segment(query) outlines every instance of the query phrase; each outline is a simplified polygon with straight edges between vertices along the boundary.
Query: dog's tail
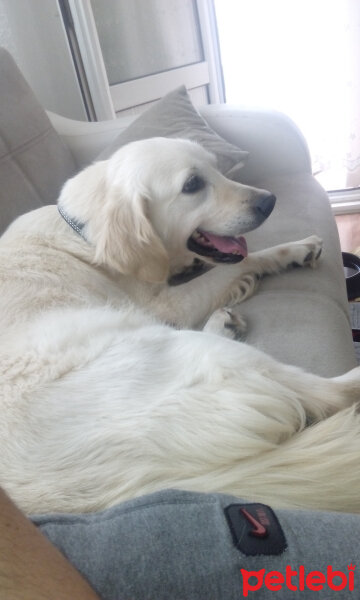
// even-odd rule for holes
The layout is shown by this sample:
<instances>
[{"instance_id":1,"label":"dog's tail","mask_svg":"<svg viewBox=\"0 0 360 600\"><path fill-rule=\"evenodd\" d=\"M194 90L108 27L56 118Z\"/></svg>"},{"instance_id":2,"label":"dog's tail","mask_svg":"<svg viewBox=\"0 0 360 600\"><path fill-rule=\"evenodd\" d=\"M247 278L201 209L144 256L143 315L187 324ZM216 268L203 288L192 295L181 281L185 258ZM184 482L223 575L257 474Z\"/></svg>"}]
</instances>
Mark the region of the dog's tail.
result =
<instances>
[{"instance_id":1,"label":"dog's tail","mask_svg":"<svg viewBox=\"0 0 360 600\"><path fill-rule=\"evenodd\" d=\"M360 416L354 406L338 413L303 430L273 450L239 462L226 469L212 473L212 491L229 493L243 499L262 502L281 508L299 508L360 513ZM201 491L202 484L197 477L194 490ZM189 489L189 481L182 483Z\"/></svg>"}]
</instances>

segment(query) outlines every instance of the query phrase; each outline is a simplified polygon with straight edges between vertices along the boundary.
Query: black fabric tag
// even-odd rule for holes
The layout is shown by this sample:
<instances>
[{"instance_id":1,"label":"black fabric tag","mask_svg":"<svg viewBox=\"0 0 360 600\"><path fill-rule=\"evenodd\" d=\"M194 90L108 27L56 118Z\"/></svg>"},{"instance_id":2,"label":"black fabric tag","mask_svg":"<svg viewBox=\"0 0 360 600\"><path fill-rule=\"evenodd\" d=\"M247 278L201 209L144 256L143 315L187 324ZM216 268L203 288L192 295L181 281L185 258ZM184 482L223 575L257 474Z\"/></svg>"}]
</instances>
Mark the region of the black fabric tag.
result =
<instances>
[{"instance_id":1,"label":"black fabric tag","mask_svg":"<svg viewBox=\"0 0 360 600\"><path fill-rule=\"evenodd\" d=\"M287 547L286 539L280 524L274 512L269 506L258 503L249 503L245 504L234 504L227 506L224 510L233 539L234 544L239 551L246 555L252 556L261 555L278 555L284 552Z\"/></svg>"}]
</instances>

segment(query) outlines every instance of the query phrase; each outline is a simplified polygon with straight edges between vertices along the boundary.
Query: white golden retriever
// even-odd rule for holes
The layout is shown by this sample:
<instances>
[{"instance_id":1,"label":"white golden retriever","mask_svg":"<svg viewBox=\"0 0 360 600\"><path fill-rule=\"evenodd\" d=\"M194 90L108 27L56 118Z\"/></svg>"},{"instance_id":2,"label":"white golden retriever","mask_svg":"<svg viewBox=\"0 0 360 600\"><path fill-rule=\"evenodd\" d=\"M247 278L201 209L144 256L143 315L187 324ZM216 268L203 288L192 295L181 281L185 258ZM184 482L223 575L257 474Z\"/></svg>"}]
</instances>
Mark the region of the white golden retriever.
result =
<instances>
[{"instance_id":1,"label":"white golden retriever","mask_svg":"<svg viewBox=\"0 0 360 600\"><path fill-rule=\"evenodd\" d=\"M59 207L45 207L22 216L13 223L0 240L1 320L0 353L1 375L0 398L0 482L25 512L70 511L95 511L135 496L168 487L202 491L221 491L278 505L360 512L360 421L354 405L359 398L359 369L335 379L325 379L282 364L233 338L241 336L245 325L230 307L253 292L257 278L265 273L274 273L294 263L314 265L321 251L321 241L315 237L248 255L243 233L257 227L270 213L276 200L270 193L229 181L216 170L214 158L193 142L158 138L132 143L118 151L110 160L94 164L66 183L59 199ZM213 267L190 279L201 266L200 259ZM204 325L204 331L190 330Z\"/></svg>"}]
</instances>

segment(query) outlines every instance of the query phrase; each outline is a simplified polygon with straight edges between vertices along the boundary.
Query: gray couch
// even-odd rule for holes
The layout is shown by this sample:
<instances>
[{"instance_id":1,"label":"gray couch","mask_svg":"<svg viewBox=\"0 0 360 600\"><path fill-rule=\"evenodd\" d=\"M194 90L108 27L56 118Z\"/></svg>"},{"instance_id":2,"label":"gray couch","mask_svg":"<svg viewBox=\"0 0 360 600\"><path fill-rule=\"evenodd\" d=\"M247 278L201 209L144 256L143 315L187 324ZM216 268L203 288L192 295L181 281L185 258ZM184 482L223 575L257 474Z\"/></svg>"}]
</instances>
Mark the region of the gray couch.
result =
<instances>
[{"instance_id":1,"label":"gray couch","mask_svg":"<svg viewBox=\"0 0 360 600\"><path fill-rule=\"evenodd\" d=\"M256 295L240 306L249 323L248 342L285 362L300 366L312 372L327 376L338 375L354 367L356 363L349 322L345 283L337 231L326 194L312 176L308 149L300 132L288 118L278 113L219 105L205 106L200 111L209 126L229 142L250 153L242 170L231 169L232 178L270 190L277 196L276 206L270 218L261 228L246 235L250 251L301 238L316 233L324 239L324 250L318 269L297 270L263 280ZM45 204L55 203L62 184L81 167L111 151L120 136L123 143L142 135L181 135L194 136L194 126L186 118L174 113L173 122L184 129L172 131L171 110L167 112L164 105L134 123L135 117L100 123L77 122L44 112L7 51L0 50L0 233L16 216ZM205 135L206 125L200 123L201 135ZM229 148L235 157L238 150ZM227 160L227 148L222 157ZM164 125L164 115L168 120Z\"/></svg>"}]
</instances>

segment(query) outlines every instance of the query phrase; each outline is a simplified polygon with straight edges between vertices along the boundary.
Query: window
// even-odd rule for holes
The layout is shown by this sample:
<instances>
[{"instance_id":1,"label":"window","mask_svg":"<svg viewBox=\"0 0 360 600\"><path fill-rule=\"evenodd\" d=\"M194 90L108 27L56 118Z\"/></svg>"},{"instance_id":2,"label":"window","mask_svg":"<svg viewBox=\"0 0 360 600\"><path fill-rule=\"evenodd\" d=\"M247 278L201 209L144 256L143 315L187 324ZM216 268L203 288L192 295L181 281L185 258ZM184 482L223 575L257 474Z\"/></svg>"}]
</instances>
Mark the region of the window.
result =
<instances>
[{"instance_id":1,"label":"window","mask_svg":"<svg viewBox=\"0 0 360 600\"><path fill-rule=\"evenodd\" d=\"M271 107L285 113L295 121L307 139L312 157L313 171L320 183L328 190L360 188L360 0L236 0L216 0L215 4L217 17L227 102ZM360 198L360 194L353 194L354 198Z\"/></svg>"},{"instance_id":2,"label":"window","mask_svg":"<svg viewBox=\"0 0 360 600\"><path fill-rule=\"evenodd\" d=\"M86 3L79 0L59 0L69 18L65 20L67 28L72 30L78 46L88 84L96 118L101 119L111 118L128 110L132 114L142 110L146 104L156 100L179 85L186 84L194 104L206 104L210 101L222 100L222 82L216 52L212 43L214 11L211 0L119 0L92 0Z\"/></svg>"}]
</instances>

